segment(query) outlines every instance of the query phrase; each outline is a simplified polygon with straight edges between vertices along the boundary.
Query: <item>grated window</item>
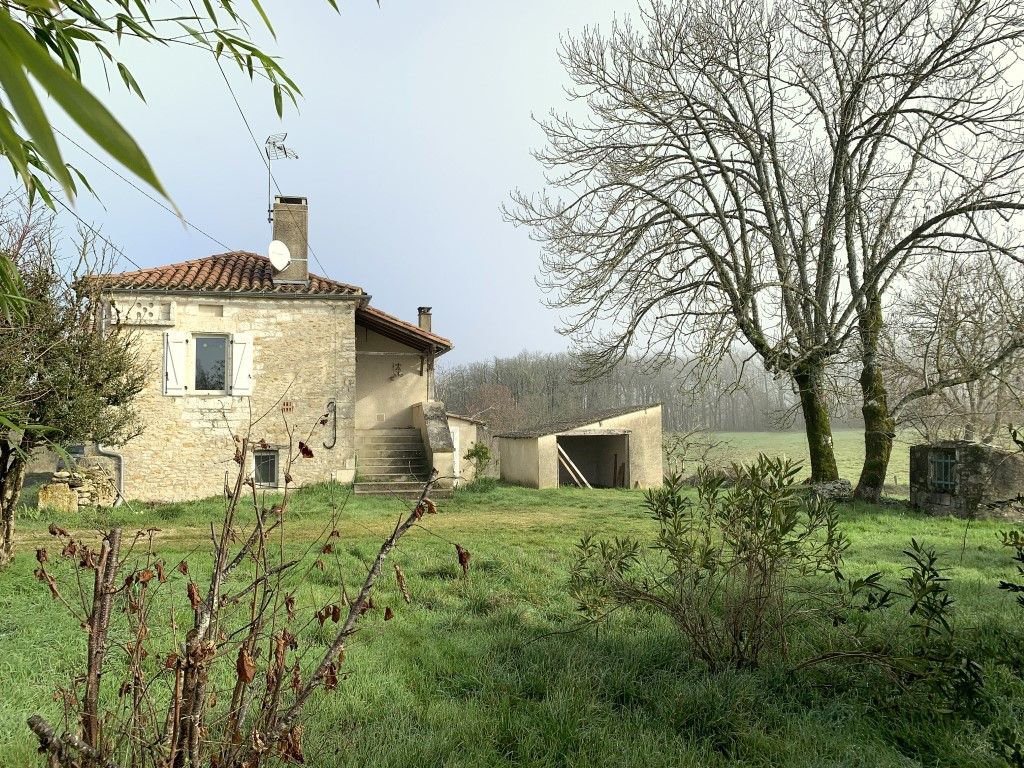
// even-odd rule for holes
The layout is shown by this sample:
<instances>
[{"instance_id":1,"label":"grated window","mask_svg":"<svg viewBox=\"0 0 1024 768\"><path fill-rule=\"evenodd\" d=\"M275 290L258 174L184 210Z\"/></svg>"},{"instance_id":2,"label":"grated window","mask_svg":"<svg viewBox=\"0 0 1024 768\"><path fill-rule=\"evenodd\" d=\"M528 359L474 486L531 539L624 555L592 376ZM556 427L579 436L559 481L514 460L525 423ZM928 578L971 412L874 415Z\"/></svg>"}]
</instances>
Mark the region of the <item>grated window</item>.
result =
<instances>
[{"instance_id":1,"label":"grated window","mask_svg":"<svg viewBox=\"0 0 1024 768\"><path fill-rule=\"evenodd\" d=\"M955 469L956 463L955 454L951 452L933 452L929 455L930 483L932 492L947 493L955 493L956 488Z\"/></svg>"}]
</instances>

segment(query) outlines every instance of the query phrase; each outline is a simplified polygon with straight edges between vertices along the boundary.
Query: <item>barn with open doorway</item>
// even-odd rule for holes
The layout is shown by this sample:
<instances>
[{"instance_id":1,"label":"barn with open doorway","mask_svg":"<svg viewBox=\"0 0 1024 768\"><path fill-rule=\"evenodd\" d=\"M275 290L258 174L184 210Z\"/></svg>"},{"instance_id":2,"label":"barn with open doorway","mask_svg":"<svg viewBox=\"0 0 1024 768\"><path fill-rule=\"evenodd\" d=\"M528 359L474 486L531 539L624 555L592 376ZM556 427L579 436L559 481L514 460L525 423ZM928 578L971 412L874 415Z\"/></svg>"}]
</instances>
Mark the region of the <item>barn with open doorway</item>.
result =
<instances>
[{"instance_id":1,"label":"barn with open doorway","mask_svg":"<svg viewBox=\"0 0 1024 768\"><path fill-rule=\"evenodd\" d=\"M534 488L552 488L562 486L574 486L596 488L648 488L660 485L663 479L662 456L662 410L659 404L628 407L588 414L572 419L496 436L501 478L508 482Z\"/></svg>"}]
</instances>

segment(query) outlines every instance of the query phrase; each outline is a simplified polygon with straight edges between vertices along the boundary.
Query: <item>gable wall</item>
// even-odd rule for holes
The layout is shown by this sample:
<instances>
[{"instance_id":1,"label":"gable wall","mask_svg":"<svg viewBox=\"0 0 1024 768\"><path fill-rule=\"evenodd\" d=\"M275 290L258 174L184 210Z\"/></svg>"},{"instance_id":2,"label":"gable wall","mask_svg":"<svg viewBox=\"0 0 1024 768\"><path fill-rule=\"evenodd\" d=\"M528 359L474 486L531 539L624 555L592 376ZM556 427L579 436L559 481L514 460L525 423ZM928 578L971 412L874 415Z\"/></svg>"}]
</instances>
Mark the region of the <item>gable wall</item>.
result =
<instances>
[{"instance_id":1,"label":"gable wall","mask_svg":"<svg viewBox=\"0 0 1024 768\"><path fill-rule=\"evenodd\" d=\"M426 360L414 349L357 324L355 345L357 362L356 385L355 428L361 430L379 428L402 428L414 426L413 406L429 400L429 380L432 373ZM401 366L396 376L395 365Z\"/></svg>"},{"instance_id":2,"label":"gable wall","mask_svg":"<svg viewBox=\"0 0 1024 768\"><path fill-rule=\"evenodd\" d=\"M354 301L312 299L161 297L119 294L114 298L118 313L134 327L137 351L149 369L150 377L136 404L145 431L118 450L124 457L124 494L129 500L164 501L202 498L221 494L227 476L234 480L234 434L248 434L250 421L264 417L251 429L251 438L283 447L280 454L282 480L289 450L288 423L293 431L295 444L315 431L308 441L314 453L313 459L297 459L291 469L294 485L331 480L350 482L354 473L353 450L356 378L354 334ZM253 334L252 396L193 395L171 396L163 395L164 333L172 330L188 333ZM322 446L333 439L333 422L321 427L318 422L331 398L337 401L337 441L332 450ZM290 403L291 412L283 415L283 403ZM186 368L186 378L191 386L192 368Z\"/></svg>"}]
</instances>

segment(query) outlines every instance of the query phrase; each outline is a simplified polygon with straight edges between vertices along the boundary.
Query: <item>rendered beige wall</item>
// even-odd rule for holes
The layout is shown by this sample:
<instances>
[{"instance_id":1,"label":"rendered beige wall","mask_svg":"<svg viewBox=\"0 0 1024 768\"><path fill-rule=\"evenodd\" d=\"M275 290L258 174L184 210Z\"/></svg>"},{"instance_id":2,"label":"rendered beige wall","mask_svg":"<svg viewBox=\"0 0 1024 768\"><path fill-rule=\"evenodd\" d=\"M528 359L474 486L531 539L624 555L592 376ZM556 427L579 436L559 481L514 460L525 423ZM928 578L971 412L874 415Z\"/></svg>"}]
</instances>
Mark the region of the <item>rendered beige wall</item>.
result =
<instances>
[{"instance_id":1,"label":"rendered beige wall","mask_svg":"<svg viewBox=\"0 0 1024 768\"><path fill-rule=\"evenodd\" d=\"M538 463L537 440L529 438L521 439L498 437L497 441L500 464L500 473L501 479L507 482L528 487L538 487L539 479L538 471L539 467Z\"/></svg>"},{"instance_id":2,"label":"rendered beige wall","mask_svg":"<svg viewBox=\"0 0 1024 768\"><path fill-rule=\"evenodd\" d=\"M629 487L651 488L660 486L664 479L663 462L662 407L658 405L643 410L597 422L586 426L594 428L621 429L630 430L629 441Z\"/></svg>"},{"instance_id":3,"label":"rendered beige wall","mask_svg":"<svg viewBox=\"0 0 1024 768\"><path fill-rule=\"evenodd\" d=\"M459 476L462 483L467 483L475 479L475 470L472 462L464 458L466 452L470 450L477 439L477 423L449 414L448 419L449 426L458 433L458 453L455 461L459 472L454 473Z\"/></svg>"},{"instance_id":4,"label":"rendered beige wall","mask_svg":"<svg viewBox=\"0 0 1024 768\"><path fill-rule=\"evenodd\" d=\"M428 400L429 371L424 360L421 374L421 357L412 348L387 338L367 328L356 325L356 378L355 429L400 428L413 426L412 405ZM401 374L395 377L395 364L400 366ZM395 353L391 355L366 354L380 352Z\"/></svg>"},{"instance_id":5,"label":"rendered beige wall","mask_svg":"<svg viewBox=\"0 0 1024 768\"><path fill-rule=\"evenodd\" d=\"M411 407L413 425L420 433L423 438L426 455L429 465L438 472L436 486L443 488L450 488L457 484L454 469L454 456L450 430L442 402L424 401Z\"/></svg>"},{"instance_id":6,"label":"rendered beige wall","mask_svg":"<svg viewBox=\"0 0 1024 768\"><path fill-rule=\"evenodd\" d=\"M246 435L251 420L262 418L252 431L251 438L284 447L289 443L284 417L299 440L317 428L309 442L315 457L296 460L291 471L295 485L332 480L351 482L354 472L353 446L356 379L353 301L323 299L215 297L128 295L119 293L114 298L117 310L134 328L138 352L151 374L137 402L145 431L118 450L124 455L124 490L126 498L150 501L188 500L222 494L226 476L233 481L235 471L233 434ZM251 396L201 395L166 396L162 393L164 332L172 330L194 333L230 334L248 332L253 334L253 388ZM322 446L332 440L332 424L317 425L331 398L337 402L337 443L331 451ZM283 477L287 448L280 451L281 473ZM193 377L191 355L185 376ZM283 403L290 404L291 412L283 414Z\"/></svg>"}]
</instances>

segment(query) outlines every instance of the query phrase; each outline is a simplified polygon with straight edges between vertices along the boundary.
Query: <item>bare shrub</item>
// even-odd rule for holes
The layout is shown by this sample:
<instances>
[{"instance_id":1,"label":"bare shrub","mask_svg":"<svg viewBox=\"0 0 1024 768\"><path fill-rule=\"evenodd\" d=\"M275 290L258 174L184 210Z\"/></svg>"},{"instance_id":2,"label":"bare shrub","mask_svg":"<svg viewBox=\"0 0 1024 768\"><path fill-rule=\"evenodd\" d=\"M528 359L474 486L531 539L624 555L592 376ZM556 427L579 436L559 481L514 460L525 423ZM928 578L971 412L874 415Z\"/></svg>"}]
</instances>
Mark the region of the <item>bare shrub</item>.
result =
<instances>
[{"instance_id":1,"label":"bare shrub","mask_svg":"<svg viewBox=\"0 0 1024 768\"><path fill-rule=\"evenodd\" d=\"M154 546L154 528L129 536L118 529L108 532L98 546L88 545L54 524L49 530L60 546L59 556L40 548L36 575L86 629L87 656L82 674L58 694L64 706L63 732L36 714L28 720L51 767L103 766L107 768L180 768L191 767L252 768L269 763L304 763L302 712L311 695L340 687L347 644L368 612L379 609L386 621L396 616L393 606L375 606L371 595L387 556L425 514L438 511L429 498L436 472L382 543L359 588L352 592L341 574L337 509L320 535L299 555L287 546L288 503L293 464L311 455L308 438L289 451L283 500L268 508L245 469L250 450L261 442L236 437L237 475L217 530L211 524L209 549L177 562L161 557ZM335 583L336 595L324 605L305 605L290 587L314 576ZM394 572L405 603L412 600L405 574L396 565ZM467 571L470 553L458 546L459 563Z\"/></svg>"},{"instance_id":2,"label":"bare shrub","mask_svg":"<svg viewBox=\"0 0 1024 768\"><path fill-rule=\"evenodd\" d=\"M645 493L644 505L659 526L650 557L640 542L629 538L599 541L588 535L578 546L572 569L571 592L584 611L595 616L617 606L631 605L650 609L668 616L689 641L695 654L714 668L725 666L744 668L757 667L770 655L787 656L788 635L794 626L831 611L835 603L835 578L816 587L813 578L837 572L847 542L838 531L834 504L802 491L795 480L801 466L787 459L771 459L762 455L752 465L734 468L734 485L725 489L722 478L701 470L695 500L684 494L682 478L671 474L663 487Z\"/></svg>"}]
</instances>

